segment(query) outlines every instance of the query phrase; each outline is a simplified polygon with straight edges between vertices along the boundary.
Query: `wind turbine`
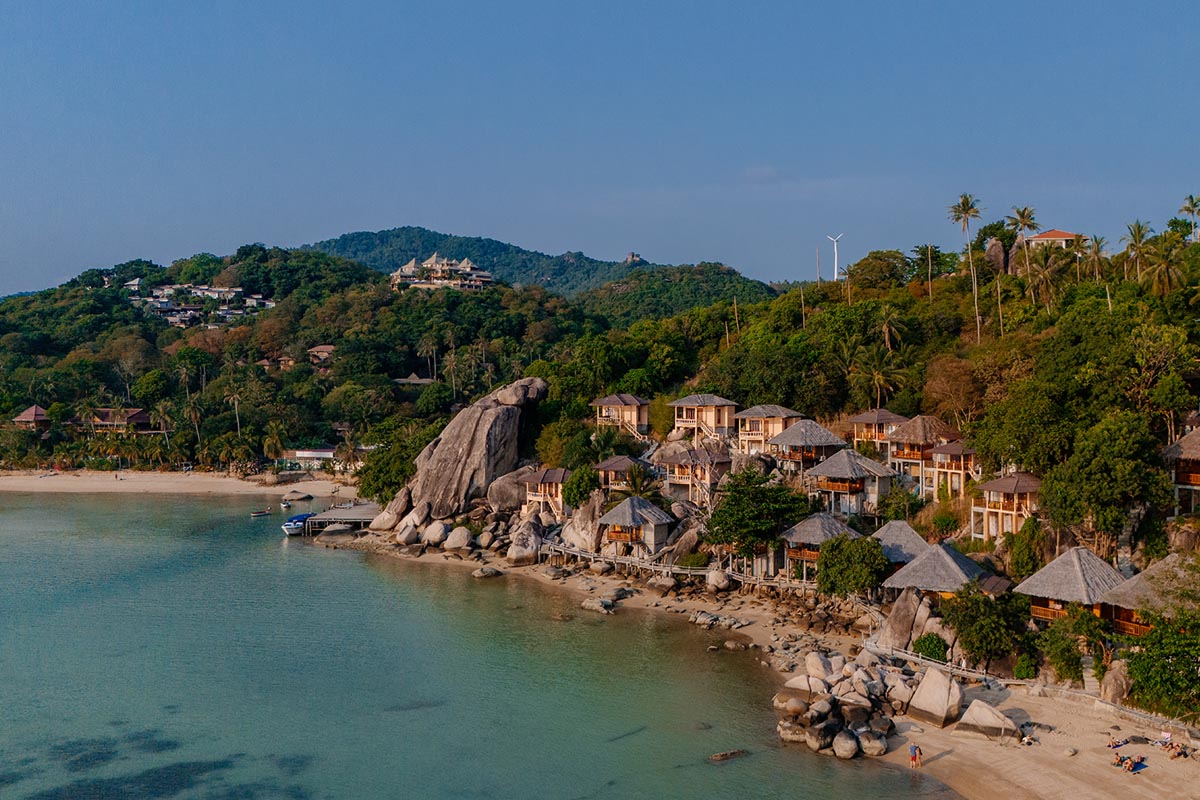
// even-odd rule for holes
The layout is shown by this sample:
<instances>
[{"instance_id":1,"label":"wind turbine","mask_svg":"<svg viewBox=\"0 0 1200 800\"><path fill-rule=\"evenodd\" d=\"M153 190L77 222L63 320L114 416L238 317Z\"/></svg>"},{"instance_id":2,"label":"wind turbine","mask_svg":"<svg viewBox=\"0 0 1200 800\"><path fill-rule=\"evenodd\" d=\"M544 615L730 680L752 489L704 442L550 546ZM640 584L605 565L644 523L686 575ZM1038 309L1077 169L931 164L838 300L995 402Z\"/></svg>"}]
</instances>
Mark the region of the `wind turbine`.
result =
<instances>
[{"instance_id":1,"label":"wind turbine","mask_svg":"<svg viewBox=\"0 0 1200 800\"><path fill-rule=\"evenodd\" d=\"M835 280L837 280L839 276L838 269L838 242L845 233L839 234L835 237L826 235L828 236L826 238L833 242L834 254Z\"/></svg>"}]
</instances>

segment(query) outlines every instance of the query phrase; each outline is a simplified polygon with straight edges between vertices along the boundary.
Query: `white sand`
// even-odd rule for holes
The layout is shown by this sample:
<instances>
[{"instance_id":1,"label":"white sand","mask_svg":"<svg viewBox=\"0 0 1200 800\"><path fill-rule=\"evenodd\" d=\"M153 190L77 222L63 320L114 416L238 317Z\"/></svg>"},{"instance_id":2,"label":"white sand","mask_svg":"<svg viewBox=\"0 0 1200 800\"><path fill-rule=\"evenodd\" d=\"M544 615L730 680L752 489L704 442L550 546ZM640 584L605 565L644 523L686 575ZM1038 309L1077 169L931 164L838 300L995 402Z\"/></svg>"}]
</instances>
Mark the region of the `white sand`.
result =
<instances>
[{"instance_id":1,"label":"white sand","mask_svg":"<svg viewBox=\"0 0 1200 800\"><path fill-rule=\"evenodd\" d=\"M295 490L318 496L331 496L336 485L338 498L351 499L356 496L356 487L338 484L330 480L315 480L267 486L250 479L245 480L219 473L191 472L122 471L118 472L81 470L65 472L40 471L36 472L8 471L0 472L0 491L28 493L122 493L212 495L270 495L281 496L288 491Z\"/></svg>"}]
</instances>

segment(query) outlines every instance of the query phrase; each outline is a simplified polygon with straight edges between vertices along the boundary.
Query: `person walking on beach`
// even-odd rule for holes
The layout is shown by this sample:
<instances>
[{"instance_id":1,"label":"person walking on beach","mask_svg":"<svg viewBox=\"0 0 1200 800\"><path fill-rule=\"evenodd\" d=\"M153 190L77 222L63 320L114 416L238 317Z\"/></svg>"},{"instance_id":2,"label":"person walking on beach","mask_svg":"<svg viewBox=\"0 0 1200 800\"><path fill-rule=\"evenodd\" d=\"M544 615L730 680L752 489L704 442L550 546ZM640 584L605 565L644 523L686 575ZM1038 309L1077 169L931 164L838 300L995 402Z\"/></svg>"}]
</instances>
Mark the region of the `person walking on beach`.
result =
<instances>
[{"instance_id":1,"label":"person walking on beach","mask_svg":"<svg viewBox=\"0 0 1200 800\"><path fill-rule=\"evenodd\" d=\"M917 769L919 748L914 742L909 747L910 769Z\"/></svg>"}]
</instances>

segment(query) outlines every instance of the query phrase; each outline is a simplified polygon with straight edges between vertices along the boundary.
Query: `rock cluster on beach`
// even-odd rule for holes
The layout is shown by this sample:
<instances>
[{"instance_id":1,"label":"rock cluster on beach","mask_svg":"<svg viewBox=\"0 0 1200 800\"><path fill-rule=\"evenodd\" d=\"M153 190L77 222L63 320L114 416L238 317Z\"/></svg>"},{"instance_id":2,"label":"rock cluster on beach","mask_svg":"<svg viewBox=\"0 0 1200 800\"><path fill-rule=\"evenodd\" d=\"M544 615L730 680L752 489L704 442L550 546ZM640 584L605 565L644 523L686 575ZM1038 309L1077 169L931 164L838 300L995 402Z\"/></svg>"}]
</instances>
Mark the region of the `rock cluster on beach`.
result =
<instances>
[{"instance_id":1,"label":"rock cluster on beach","mask_svg":"<svg viewBox=\"0 0 1200 800\"><path fill-rule=\"evenodd\" d=\"M851 661L839 654L828 654L813 650L803 658L803 673L789 680L774 697L773 704L780 717L778 732L782 741L805 744L814 751L848 759L858 755L881 756L888 752L888 738L895 730L894 716L904 714L912 718L941 726L956 719L961 711L962 687L952 678L939 670L931 669L922 674L892 664L864 650ZM981 727L1002 727L987 711L991 706L976 711Z\"/></svg>"}]
</instances>

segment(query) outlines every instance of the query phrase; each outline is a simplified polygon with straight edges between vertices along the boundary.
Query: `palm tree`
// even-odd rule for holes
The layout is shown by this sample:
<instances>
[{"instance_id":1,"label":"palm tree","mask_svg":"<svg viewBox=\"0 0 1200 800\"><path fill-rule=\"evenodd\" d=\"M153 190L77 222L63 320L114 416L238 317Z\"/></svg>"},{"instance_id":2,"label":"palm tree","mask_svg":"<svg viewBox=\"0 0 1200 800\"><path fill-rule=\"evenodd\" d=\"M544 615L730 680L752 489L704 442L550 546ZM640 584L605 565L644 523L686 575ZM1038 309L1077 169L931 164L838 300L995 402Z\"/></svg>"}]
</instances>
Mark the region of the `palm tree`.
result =
<instances>
[{"instance_id":1,"label":"palm tree","mask_svg":"<svg viewBox=\"0 0 1200 800\"><path fill-rule=\"evenodd\" d=\"M1027 282L1030 298L1036 302L1040 300L1049 314L1050 302L1053 296L1056 281L1060 267L1060 249L1050 245L1039 247L1027 278Z\"/></svg>"},{"instance_id":2,"label":"palm tree","mask_svg":"<svg viewBox=\"0 0 1200 800\"><path fill-rule=\"evenodd\" d=\"M198 425L199 422L202 418L202 411L199 404L199 396L188 397L186 409L186 413L189 420L193 425L198 446L201 441L200 431Z\"/></svg>"},{"instance_id":3,"label":"palm tree","mask_svg":"<svg viewBox=\"0 0 1200 800\"><path fill-rule=\"evenodd\" d=\"M1090 245L1087 255L1087 261L1094 274L1097 283L1101 280L1106 262L1106 258L1104 254L1104 248L1106 244L1105 238L1101 236L1091 236Z\"/></svg>"},{"instance_id":4,"label":"palm tree","mask_svg":"<svg viewBox=\"0 0 1200 800\"><path fill-rule=\"evenodd\" d=\"M1136 220L1127 226L1127 234L1121 237L1121 241L1126 243L1125 252L1129 261L1133 262L1135 267L1137 280L1140 281L1142 276L1142 265L1147 252L1148 240L1152 233L1151 229L1148 224L1140 220ZM1125 279L1128 280L1128 272L1126 268Z\"/></svg>"},{"instance_id":5,"label":"palm tree","mask_svg":"<svg viewBox=\"0 0 1200 800\"><path fill-rule=\"evenodd\" d=\"M902 339L903 335L907 332L907 328L899 311L896 307L890 304L883 304L879 310L879 324L886 348L890 353L893 349L893 339L898 344Z\"/></svg>"},{"instance_id":6,"label":"palm tree","mask_svg":"<svg viewBox=\"0 0 1200 800\"><path fill-rule=\"evenodd\" d=\"M76 407L76 411L82 421L87 424L93 437L95 434L95 422L97 410L99 407L99 402L95 396L86 396L77 403Z\"/></svg>"},{"instance_id":7,"label":"palm tree","mask_svg":"<svg viewBox=\"0 0 1200 800\"><path fill-rule=\"evenodd\" d=\"M1149 263L1143 277L1143 282L1153 295L1162 298L1183 284L1183 272L1179 265L1179 250L1183 247L1178 233L1169 232L1160 236L1149 250Z\"/></svg>"},{"instance_id":8,"label":"palm tree","mask_svg":"<svg viewBox=\"0 0 1200 800\"><path fill-rule=\"evenodd\" d=\"M436 380L437 376L437 366L436 362L438 351L438 339L433 333L427 333L420 338L417 344L416 354L420 357L426 359L428 372L429 376Z\"/></svg>"},{"instance_id":9,"label":"palm tree","mask_svg":"<svg viewBox=\"0 0 1200 800\"><path fill-rule=\"evenodd\" d=\"M979 310L978 285L976 271L973 261L973 250L970 238L970 221L979 218L981 209L975 196L964 192L959 198L958 202L948 208L949 216L952 221L960 224L963 232L968 254L969 266L971 274L975 317L977 332L977 342L981 340L981 318Z\"/></svg>"},{"instance_id":10,"label":"palm tree","mask_svg":"<svg viewBox=\"0 0 1200 800\"><path fill-rule=\"evenodd\" d=\"M170 426L172 415L174 410L173 405L169 400L161 400L149 411L149 416L152 424L157 425L162 433L165 441L169 445L169 436L168 429Z\"/></svg>"},{"instance_id":11,"label":"palm tree","mask_svg":"<svg viewBox=\"0 0 1200 800\"><path fill-rule=\"evenodd\" d=\"M282 421L273 419L267 424L262 446L264 456L273 460L280 458L283 454L285 448L284 443L286 439L287 430Z\"/></svg>"},{"instance_id":12,"label":"palm tree","mask_svg":"<svg viewBox=\"0 0 1200 800\"><path fill-rule=\"evenodd\" d=\"M903 372L894 363L891 353L876 345L871 348L864 348L862 358L856 366L857 375L865 386L875 393L875 408L882 407L883 396L898 388L903 380Z\"/></svg>"},{"instance_id":13,"label":"palm tree","mask_svg":"<svg viewBox=\"0 0 1200 800\"><path fill-rule=\"evenodd\" d=\"M1192 234L1193 242L1200 242L1200 231L1197 227L1197 217L1200 216L1200 201L1193 195L1189 194L1185 199L1184 203L1179 210L1179 212L1188 216L1192 219Z\"/></svg>"},{"instance_id":14,"label":"palm tree","mask_svg":"<svg viewBox=\"0 0 1200 800\"><path fill-rule=\"evenodd\" d=\"M608 508L614 507L629 497L639 497L659 506L664 505L664 498L657 483L649 472L638 463L633 463L627 471L625 478L625 488L612 490L609 495Z\"/></svg>"},{"instance_id":15,"label":"palm tree","mask_svg":"<svg viewBox=\"0 0 1200 800\"><path fill-rule=\"evenodd\" d=\"M1026 233L1039 230L1040 226L1035 219L1035 209L1028 207L1014 207L1012 215L1005 217L1006 226L1021 236L1023 253L1025 257L1026 276L1030 267L1028 244Z\"/></svg>"},{"instance_id":16,"label":"palm tree","mask_svg":"<svg viewBox=\"0 0 1200 800\"><path fill-rule=\"evenodd\" d=\"M241 397L236 390L230 390L224 397L225 403L233 406L235 412L236 430L239 437L241 436L240 419L240 407Z\"/></svg>"}]
</instances>

